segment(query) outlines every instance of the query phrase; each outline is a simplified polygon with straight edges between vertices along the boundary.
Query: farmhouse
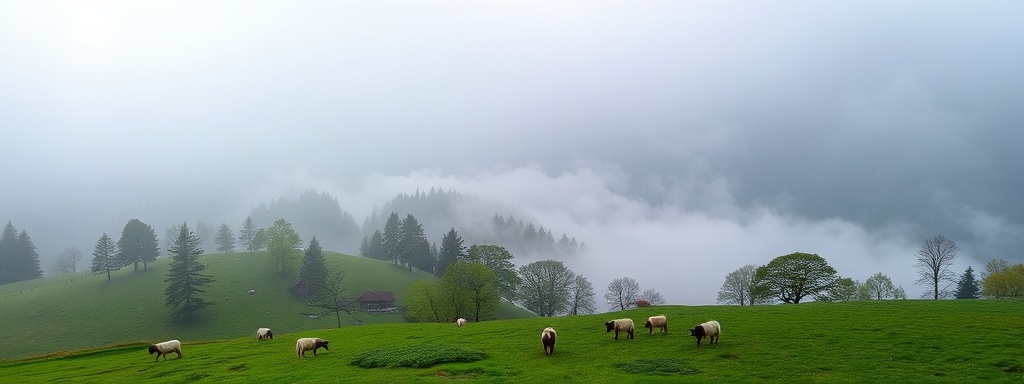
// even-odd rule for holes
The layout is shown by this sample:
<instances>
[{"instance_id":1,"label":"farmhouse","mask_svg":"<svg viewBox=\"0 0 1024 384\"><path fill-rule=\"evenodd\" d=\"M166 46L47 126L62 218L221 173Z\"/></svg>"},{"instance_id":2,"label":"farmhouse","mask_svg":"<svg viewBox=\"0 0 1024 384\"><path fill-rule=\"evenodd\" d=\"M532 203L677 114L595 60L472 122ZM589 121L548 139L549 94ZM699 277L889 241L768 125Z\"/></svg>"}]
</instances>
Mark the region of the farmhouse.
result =
<instances>
[{"instance_id":1,"label":"farmhouse","mask_svg":"<svg viewBox=\"0 0 1024 384\"><path fill-rule=\"evenodd\" d=\"M356 300L359 304L361 309L368 312L391 312L397 310L395 295L393 291L367 291Z\"/></svg>"}]
</instances>

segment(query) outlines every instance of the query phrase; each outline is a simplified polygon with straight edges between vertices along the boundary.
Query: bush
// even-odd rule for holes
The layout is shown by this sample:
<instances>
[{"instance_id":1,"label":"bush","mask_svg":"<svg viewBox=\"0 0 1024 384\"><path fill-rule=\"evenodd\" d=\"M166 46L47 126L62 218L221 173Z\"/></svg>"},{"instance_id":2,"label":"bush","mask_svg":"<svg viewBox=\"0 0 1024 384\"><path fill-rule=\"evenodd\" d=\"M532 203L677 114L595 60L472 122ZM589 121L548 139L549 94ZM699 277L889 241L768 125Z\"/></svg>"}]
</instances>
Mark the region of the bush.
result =
<instances>
[{"instance_id":1,"label":"bush","mask_svg":"<svg viewBox=\"0 0 1024 384\"><path fill-rule=\"evenodd\" d=\"M351 360L350 364L362 368L399 367L424 368L446 363L480 361L488 356L482 351L449 346L426 344L407 346L395 346L371 350L360 353Z\"/></svg>"},{"instance_id":2,"label":"bush","mask_svg":"<svg viewBox=\"0 0 1024 384\"><path fill-rule=\"evenodd\" d=\"M668 376L669 375L682 375L699 373L700 371L679 360L670 358L640 358L628 363L617 364L617 367L628 373L635 374L644 374Z\"/></svg>"}]
</instances>

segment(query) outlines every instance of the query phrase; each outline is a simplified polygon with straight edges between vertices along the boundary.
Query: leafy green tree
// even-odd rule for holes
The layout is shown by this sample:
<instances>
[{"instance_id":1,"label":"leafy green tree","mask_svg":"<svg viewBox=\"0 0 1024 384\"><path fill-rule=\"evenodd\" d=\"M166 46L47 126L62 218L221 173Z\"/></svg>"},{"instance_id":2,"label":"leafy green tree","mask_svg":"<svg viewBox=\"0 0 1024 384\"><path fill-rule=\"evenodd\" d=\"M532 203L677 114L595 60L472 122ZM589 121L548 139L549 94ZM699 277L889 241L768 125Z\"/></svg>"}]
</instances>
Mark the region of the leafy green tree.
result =
<instances>
[{"instance_id":1,"label":"leafy green tree","mask_svg":"<svg viewBox=\"0 0 1024 384\"><path fill-rule=\"evenodd\" d=\"M929 288L922 297L932 296L935 301L942 297L947 297L951 294L949 288L954 282L955 274L949 269L957 256L959 250L957 245L954 241L943 236L936 236L925 241L917 252L915 265L918 269L919 277L915 284L928 286Z\"/></svg>"},{"instance_id":2,"label":"leafy green tree","mask_svg":"<svg viewBox=\"0 0 1024 384\"><path fill-rule=\"evenodd\" d=\"M406 309L406 316L418 322L441 322L447 320L444 315L452 312L452 309L446 307L440 285L436 281L424 279L415 282L408 288L404 297L404 305Z\"/></svg>"},{"instance_id":3,"label":"leafy green tree","mask_svg":"<svg viewBox=\"0 0 1024 384\"><path fill-rule=\"evenodd\" d=\"M973 269L969 266L961 276L957 284L957 289L954 295L956 299L977 299L980 295L980 291L979 282L975 278Z\"/></svg>"},{"instance_id":4,"label":"leafy green tree","mask_svg":"<svg viewBox=\"0 0 1024 384\"><path fill-rule=\"evenodd\" d=\"M382 237L382 248L384 259L392 261L394 265L398 265L401 258L401 244L400 246L402 232L401 229L401 221L397 213L393 212L389 216L385 225Z\"/></svg>"},{"instance_id":5,"label":"leafy green tree","mask_svg":"<svg viewBox=\"0 0 1024 384\"><path fill-rule=\"evenodd\" d=\"M82 258L82 251L74 246L63 249L59 254L54 264L53 270L55 274L63 274L76 273L78 264Z\"/></svg>"},{"instance_id":6,"label":"leafy green tree","mask_svg":"<svg viewBox=\"0 0 1024 384\"><path fill-rule=\"evenodd\" d=\"M850 278L839 278L833 286L827 290L827 293L816 298L821 301L838 302L856 301L859 300L862 286L859 282Z\"/></svg>"},{"instance_id":7,"label":"leafy green tree","mask_svg":"<svg viewBox=\"0 0 1024 384\"><path fill-rule=\"evenodd\" d=\"M123 265L118 259L117 254L116 245L108 235L104 233L97 242L94 249L91 271L97 274L106 273L110 282L111 279L111 271L120 269Z\"/></svg>"},{"instance_id":8,"label":"leafy green tree","mask_svg":"<svg viewBox=\"0 0 1024 384\"><path fill-rule=\"evenodd\" d=\"M122 231L121 236L117 243L119 251L117 256L123 265L133 264L135 272L139 272L138 265L140 262L144 264L144 269L148 268L148 262L154 262L159 254L158 241L154 229L149 225L137 219L131 219L124 227Z\"/></svg>"},{"instance_id":9,"label":"leafy green tree","mask_svg":"<svg viewBox=\"0 0 1024 384\"><path fill-rule=\"evenodd\" d=\"M472 245L469 249L467 255L467 261L479 263L485 266L493 272L497 280L496 288L499 295L509 301L515 301L515 296L517 288L522 281L518 274L512 261L514 257L508 250L500 246L492 245Z\"/></svg>"},{"instance_id":10,"label":"leafy green tree","mask_svg":"<svg viewBox=\"0 0 1024 384\"><path fill-rule=\"evenodd\" d=\"M570 303L570 289L577 276L559 260L541 260L520 267L519 272L522 282L519 286L518 299L524 307L541 316L551 317L566 313Z\"/></svg>"},{"instance_id":11,"label":"leafy green tree","mask_svg":"<svg viewBox=\"0 0 1024 384\"><path fill-rule=\"evenodd\" d=\"M607 291L604 297L612 310L624 310L636 307L639 299L641 290L637 280L627 277L613 279L607 287Z\"/></svg>"},{"instance_id":12,"label":"leafy green tree","mask_svg":"<svg viewBox=\"0 0 1024 384\"><path fill-rule=\"evenodd\" d=\"M207 287L214 281L213 277L200 273L207 267L197 259L205 252L201 249L202 240L187 227L187 223L183 223L174 244L170 250L173 255L169 266L168 277L165 282L169 283L165 291L165 305L171 308L171 320L178 323L187 323L195 319L196 313L200 310L212 304L201 297Z\"/></svg>"},{"instance_id":13,"label":"leafy green tree","mask_svg":"<svg viewBox=\"0 0 1024 384\"><path fill-rule=\"evenodd\" d=\"M235 237L233 232L227 224L223 223L218 230L214 240L217 245L218 252L223 253L230 253L235 251Z\"/></svg>"},{"instance_id":14,"label":"leafy green tree","mask_svg":"<svg viewBox=\"0 0 1024 384\"><path fill-rule=\"evenodd\" d=\"M494 310L498 305L500 298L496 289L497 281L494 273L487 267L478 263L457 262L450 265L442 279L442 284L452 291L462 291L462 296L469 304L469 312L474 321L492 318ZM456 318L462 313L455 313Z\"/></svg>"},{"instance_id":15,"label":"leafy green tree","mask_svg":"<svg viewBox=\"0 0 1024 384\"><path fill-rule=\"evenodd\" d=\"M1024 264L1016 264L1007 267L1000 271L991 273L982 280L982 295L993 298L1015 298L1024 297Z\"/></svg>"},{"instance_id":16,"label":"leafy green tree","mask_svg":"<svg viewBox=\"0 0 1024 384\"><path fill-rule=\"evenodd\" d=\"M304 253L303 261L299 274L301 278L310 284L313 289L310 293L314 293L316 287L326 282L327 270L326 261L318 240L314 236L310 241L309 245Z\"/></svg>"},{"instance_id":17,"label":"leafy green tree","mask_svg":"<svg viewBox=\"0 0 1024 384\"><path fill-rule=\"evenodd\" d=\"M751 264L740 268L728 274L717 296L717 303L722 304L755 305L755 301L752 292L754 276L757 268L756 265Z\"/></svg>"},{"instance_id":18,"label":"leafy green tree","mask_svg":"<svg viewBox=\"0 0 1024 384\"><path fill-rule=\"evenodd\" d=\"M866 279L860 290L859 297L864 300L880 300L905 299L905 297L901 297L902 287L896 287L889 277L879 272Z\"/></svg>"},{"instance_id":19,"label":"leafy green tree","mask_svg":"<svg viewBox=\"0 0 1024 384\"><path fill-rule=\"evenodd\" d=\"M350 297L346 295L347 288L345 284L346 271L342 269L329 269L325 271L323 279L313 285L310 298L307 302L308 305L325 310L326 312L335 314L337 327L341 327L340 315L343 311L350 316L354 321L360 322L351 314L356 308L356 302Z\"/></svg>"},{"instance_id":20,"label":"leafy green tree","mask_svg":"<svg viewBox=\"0 0 1024 384\"><path fill-rule=\"evenodd\" d=\"M591 284L584 276L577 274L573 280L569 287L570 294L568 315L575 315L590 314L596 312L595 292Z\"/></svg>"},{"instance_id":21,"label":"leafy green tree","mask_svg":"<svg viewBox=\"0 0 1024 384\"><path fill-rule=\"evenodd\" d=\"M785 303L797 304L806 296L825 297L837 282L838 278L835 270L822 258L816 254L798 253L791 254L777 257L766 265L759 267L755 273L755 286L762 288L766 295L772 296Z\"/></svg>"},{"instance_id":22,"label":"leafy green tree","mask_svg":"<svg viewBox=\"0 0 1024 384\"><path fill-rule=\"evenodd\" d=\"M258 249L255 245L256 237L258 230L250 216L247 216L243 223L242 227L239 233L238 241L243 248L248 250L251 253Z\"/></svg>"},{"instance_id":23,"label":"leafy green tree","mask_svg":"<svg viewBox=\"0 0 1024 384\"><path fill-rule=\"evenodd\" d=\"M269 238L268 233L266 229L261 228L257 230L257 231L252 244L254 250L259 251L268 248Z\"/></svg>"},{"instance_id":24,"label":"leafy green tree","mask_svg":"<svg viewBox=\"0 0 1024 384\"><path fill-rule=\"evenodd\" d=\"M299 234L294 231L290 223L283 219L278 219L271 228L267 229L268 247L271 258L275 264L275 269L280 267L280 275L286 275L292 260L296 258L297 253L296 248L300 247L302 242Z\"/></svg>"},{"instance_id":25,"label":"leafy green tree","mask_svg":"<svg viewBox=\"0 0 1024 384\"><path fill-rule=\"evenodd\" d=\"M465 259L467 255L466 248L463 244L463 240L455 229L451 228L450 230L442 239L441 245L438 253L437 264L434 272L439 276L443 274L448 265L456 261Z\"/></svg>"}]
</instances>

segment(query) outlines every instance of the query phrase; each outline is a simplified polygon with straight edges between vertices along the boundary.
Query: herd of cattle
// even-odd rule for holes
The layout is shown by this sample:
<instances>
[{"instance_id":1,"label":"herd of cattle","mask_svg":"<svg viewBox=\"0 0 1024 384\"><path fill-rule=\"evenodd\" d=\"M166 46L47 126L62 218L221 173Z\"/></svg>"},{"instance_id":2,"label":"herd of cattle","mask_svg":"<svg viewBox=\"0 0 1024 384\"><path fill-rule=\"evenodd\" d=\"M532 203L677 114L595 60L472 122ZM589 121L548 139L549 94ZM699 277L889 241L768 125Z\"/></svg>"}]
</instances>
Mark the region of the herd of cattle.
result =
<instances>
[{"instance_id":1,"label":"herd of cattle","mask_svg":"<svg viewBox=\"0 0 1024 384\"><path fill-rule=\"evenodd\" d=\"M699 324L690 331L690 335L695 338L699 347L703 338L708 337L710 343L718 344L721 332L721 325L716 321L712 320ZM166 362L166 356L171 353L176 353L178 358L182 357L180 340L171 340L151 345L148 350L150 355L157 353L156 361L159 361L162 355ZM315 357L319 348L329 350L327 340L316 338L301 338L296 341L295 350L298 357L302 358L306 352L312 350ZM626 333L626 339L634 339L634 323L632 319L624 318L609 321L605 323L606 333L614 331L617 340L620 332ZM549 356L553 354L556 338L556 330L551 327L546 327L541 333L541 339L545 354ZM667 333L667 317L663 315L649 317L643 326L649 330L649 334L653 334L654 329L659 329L659 333ZM259 328L256 333L256 340L273 339L273 332L268 328ZM468 322L463 318L459 318L454 323L460 328Z\"/></svg>"}]
</instances>

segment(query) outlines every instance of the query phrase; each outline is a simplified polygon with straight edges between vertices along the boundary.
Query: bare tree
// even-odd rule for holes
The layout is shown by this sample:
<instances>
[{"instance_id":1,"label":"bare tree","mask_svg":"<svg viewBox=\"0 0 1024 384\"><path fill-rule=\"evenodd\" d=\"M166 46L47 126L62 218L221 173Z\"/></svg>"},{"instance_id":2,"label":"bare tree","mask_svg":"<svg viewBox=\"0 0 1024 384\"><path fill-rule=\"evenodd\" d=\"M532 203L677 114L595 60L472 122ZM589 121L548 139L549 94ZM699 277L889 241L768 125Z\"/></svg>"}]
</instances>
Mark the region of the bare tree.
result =
<instances>
[{"instance_id":1,"label":"bare tree","mask_svg":"<svg viewBox=\"0 0 1024 384\"><path fill-rule=\"evenodd\" d=\"M647 289L642 291L638 300L642 300L646 301L650 305L663 305L667 303L663 295L659 292L653 289Z\"/></svg>"},{"instance_id":2,"label":"bare tree","mask_svg":"<svg viewBox=\"0 0 1024 384\"><path fill-rule=\"evenodd\" d=\"M61 251L55 261L53 269L54 273L58 274L77 273L77 265L81 260L83 256L82 252L76 247L72 246Z\"/></svg>"},{"instance_id":3,"label":"bare tree","mask_svg":"<svg viewBox=\"0 0 1024 384\"><path fill-rule=\"evenodd\" d=\"M608 286L608 292L603 296L612 309L625 310L636 306L639 295L641 290L636 280L628 277L613 279Z\"/></svg>"},{"instance_id":4,"label":"bare tree","mask_svg":"<svg viewBox=\"0 0 1024 384\"><path fill-rule=\"evenodd\" d=\"M981 276L981 280L984 280L989 275L1007 270L1010 266L1009 262L1005 260L1000 258L990 260L985 263L985 271Z\"/></svg>"},{"instance_id":5,"label":"bare tree","mask_svg":"<svg viewBox=\"0 0 1024 384\"><path fill-rule=\"evenodd\" d=\"M588 314L596 312L596 303L594 299L595 294L591 283L583 275L576 275L571 284L570 289L570 294L569 315L573 315Z\"/></svg>"},{"instance_id":6,"label":"bare tree","mask_svg":"<svg viewBox=\"0 0 1024 384\"><path fill-rule=\"evenodd\" d=\"M346 271L342 269L329 269L324 280L320 282L315 283L315 288L311 297L306 303L310 306L319 308L336 315L337 327L341 328L340 313L344 312L358 322L358 320L352 315L352 311L356 309L355 301L345 294L347 289L344 285L344 281L346 276Z\"/></svg>"},{"instance_id":7,"label":"bare tree","mask_svg":"<svg viewBox=\"0 0 1024 384\"><path fill-rule=\"evenodd\" d=\"M949 269L958 252L958 248L955 242L940 235L926 240L917 253L916 258L919 278L914 284L929 284L929 290L924 293L923 297L931 296L936 300L950 295L949 287L954 283L955 274Z\"/></svg>"},{"instance_id":8,"label":"bare tree","mask_svg":"<svg viewBox=\"0 0 1024 384\"><path fill-rule=\"evenodd\" d=\"M906 299L901 287L895 286L889 277L879 272L868 278L860 288L860 295L863 300L877 300L900 299Z\"/></svg>"},{"instance_id":9,"label":"bare tree","mask_svg":"<svg viewBox=\"0 0 1024 384\"><path fill-rule=\"evenodd\" d=\"M723 284L718 293L717 300L718 304L728 304L751 305L755 305L754 295L752 295L753 281L758 265L751 264L742 267L732 272L727 275Z\"/></svg>"}]
</instances>

